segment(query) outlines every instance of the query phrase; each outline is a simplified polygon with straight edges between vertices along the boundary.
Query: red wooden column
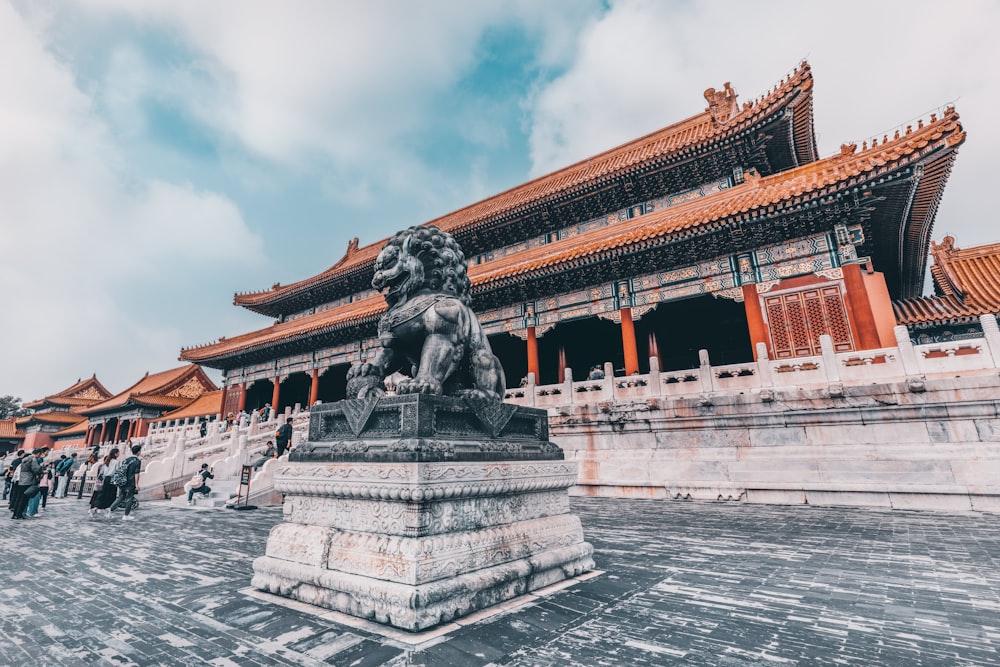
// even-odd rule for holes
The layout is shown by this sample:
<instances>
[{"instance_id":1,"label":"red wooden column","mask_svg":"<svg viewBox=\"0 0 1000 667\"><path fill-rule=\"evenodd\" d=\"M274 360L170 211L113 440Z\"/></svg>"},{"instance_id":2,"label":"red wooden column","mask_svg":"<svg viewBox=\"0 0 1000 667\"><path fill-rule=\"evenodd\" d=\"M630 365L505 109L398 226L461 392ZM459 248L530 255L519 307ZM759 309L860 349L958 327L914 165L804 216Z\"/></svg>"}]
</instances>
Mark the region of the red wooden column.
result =
<instances>
[{"instance_id":1,"label":"red wooden column","mask_svg":"<svg viewBox=\"0 0 1000 667\"><path fill-rule=\"evenodd\" d=\"M86 446L90 446L92 444L92 440L94 431L93 430L93 426L88 425L84 442Z\"/></svg>"},{"instance_id":2,"label":"red wooden column","mask_svg":"<svg viewBox=\"0 0 1000 667\"><path fill-rule=\"evenodd\" d=\"M117 422L113 442L117 443L120 439L121 420L120 418Z\"/></svg>"},{"instance_id":3,"label":"red wooden column","mask_svg":"<svg viewBox=\"0 0 1000 667\"><path fill-rule=\"evenodd\" d=\"M242 383L239 385L240 391L240 395L238 405L238 410L242 412L245 410L246 404L246 383Z\"/></svg>"},{"instance_id":4,"label":"red wooden column","mask_svg":"<svg viewBox=\"0 0 1000 667\"><path fill-rule=\"evenodd\" d=\"M220 414L223 419L226 417L226 409L227 401L229 390L228 386L224 385L223 387L220 406Z\"/></svg>"},{"instance_id":5,"label":"red wooden column","mask_svg":"<svg viewBox=\"0 0 1000 667\"><path fill-rule=\"evenodd\" d=\"M762 342L767 346L769 354L773 356L773 349L771 351L769 331L764 319L756 284L751 283L742 286L745 310L749 331L751 344L753 348L754 359L757 360L757 343Z\"/></svg>"},{"instance_id":6,"label":"red wooden column","mask_svg":"<svg viewBox=\"0 0 1000 667\"><path fill-rule=\"evenodd\" d=\"M842 268L847 295L854 318L857 331L857 349L874 349L880 347L879 337L874 315L862 274L860 264L846 264Z\"/></svg>"},{"instance_id":7,"label":"red wooden column","mask_svg":"<svg viewBox=\"0 0 1000 667\"><path fill-rule=\"evenodd\" d=\"M632 319L632 312L630 307L620 309L621 319L621 326L624 354L625 371L626 375L631 375L638 372L639 368L637 348L635 333L634 323Z\"/></svg>"},{"instance_id":8,"label":"red wooden column","mask_svg":"<svg viewBox=\"0 0 1000 667\"><path fill-rule=\"evenodd\" d=\"M98 442L102 444L105 440L106 421L101 423L101 427L100 434Z\"/></svg>"},{"instance_id":9,"label":"red wooden column","mask_svg":"<svg viewBox=\"0 0 1000 667\"><path fill-rule=\"evenodd\" d=\"M318 385L319 369L313 369L312 374L308 406L312 406L316 402L318 394Z\"/></svg>"},{"instance_id":10,"label":"red wooden column","mask_svg":"<svg viewBox=\"0 0 1000 667\"><path fill-rule=\"evenodd\" d=\"M536 334L536 328L530 325L527 329L527 371L534 374L535 383L540 383L539 369L538 346Z\"/></svg>"},{"instance_id":11,"label":"red wooden column","mask_svg":"<svg viewBox=\"0 0 1000 667\"><path fill-rule=\"evenodd\" d=\"M273 381L273 391L271 404L273 416L278 414L278 410L280 391L280 376L275 376L272 381Z\"/></svg>"},{"instance_id":12,"label":"red wooden column","mask_svg":"<svg viewBox=\"0 0 1000 667\"><path fill-rule=\"evenodd\" d=\"M133 419L134 420L130 420L130 425L126 436L126 440L130 440L134 437L137 420Z\"/></svg>"}]
</instances>

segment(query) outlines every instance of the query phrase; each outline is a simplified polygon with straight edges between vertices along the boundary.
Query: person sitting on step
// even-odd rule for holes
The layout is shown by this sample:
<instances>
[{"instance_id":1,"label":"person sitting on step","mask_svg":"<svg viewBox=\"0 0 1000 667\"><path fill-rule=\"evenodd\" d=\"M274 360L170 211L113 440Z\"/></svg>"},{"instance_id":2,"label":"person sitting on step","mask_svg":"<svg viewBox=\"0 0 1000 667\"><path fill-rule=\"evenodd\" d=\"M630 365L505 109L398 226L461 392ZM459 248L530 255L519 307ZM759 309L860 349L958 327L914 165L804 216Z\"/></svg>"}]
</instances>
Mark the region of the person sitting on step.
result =
<instances>
[{"instance_id":1,"label":"person sitting on step","mask_svg":"<svg viewBox=\"0 0 1000 667\"><path fill-rule=\"evenodd\" d=\"M203 463L199 472L194 476L189 484L188 499L188 504L194 504L193 496L196 491L206 496L211 492L211 488L206 483L206 479L214 479L213 471L207 463Z\"/></svg>"}]
</instances>

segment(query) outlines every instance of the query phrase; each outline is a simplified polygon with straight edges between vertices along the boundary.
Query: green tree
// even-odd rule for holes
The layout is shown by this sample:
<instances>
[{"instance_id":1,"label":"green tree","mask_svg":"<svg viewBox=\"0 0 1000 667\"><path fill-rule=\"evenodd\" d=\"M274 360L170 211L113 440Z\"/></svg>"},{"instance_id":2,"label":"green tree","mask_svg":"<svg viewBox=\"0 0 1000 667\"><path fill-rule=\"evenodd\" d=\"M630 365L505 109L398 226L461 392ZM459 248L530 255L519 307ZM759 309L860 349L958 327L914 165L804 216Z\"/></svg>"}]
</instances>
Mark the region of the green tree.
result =
<instances>
[{"instance_id":1,"label":"green tree","mask_svg":"<svg viewBox=\"0 0 1000 667\"><path fill-rule=\"evenodd\" d=\"M10 395L0 396L0 419L8 419L12 417L21 417L31 414L31 410L22 407L20 398Z\"/></svg>"}]
</instances>

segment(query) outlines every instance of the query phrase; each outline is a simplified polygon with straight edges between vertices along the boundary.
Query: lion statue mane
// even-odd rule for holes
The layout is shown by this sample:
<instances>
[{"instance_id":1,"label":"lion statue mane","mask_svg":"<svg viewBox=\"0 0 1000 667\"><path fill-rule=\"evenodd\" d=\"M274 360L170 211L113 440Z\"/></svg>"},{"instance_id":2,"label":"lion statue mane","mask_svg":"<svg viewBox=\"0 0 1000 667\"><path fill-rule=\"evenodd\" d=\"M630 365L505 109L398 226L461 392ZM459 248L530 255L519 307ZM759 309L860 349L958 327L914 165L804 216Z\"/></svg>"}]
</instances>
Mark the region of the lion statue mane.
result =
<instances>
[{"instance_id":1,"label":"lion statue mane","mask_svg":"<svg viewBox=\"0 0 1000 667\"><path fill-rule=\"evenodd\" d=\"M417 226L400 232L387 242L376 259L372 287L384 294L388 308L377 326L380 347L373 359L352 366L348 373L347 394L349 398L383 394L385 378L397 372L410 376L395 385L398 394L422 393L502 399L505 387L503 370L471 308L470 285L464 253L451 235L433 226Z\"/></svg>"}]
</instances>

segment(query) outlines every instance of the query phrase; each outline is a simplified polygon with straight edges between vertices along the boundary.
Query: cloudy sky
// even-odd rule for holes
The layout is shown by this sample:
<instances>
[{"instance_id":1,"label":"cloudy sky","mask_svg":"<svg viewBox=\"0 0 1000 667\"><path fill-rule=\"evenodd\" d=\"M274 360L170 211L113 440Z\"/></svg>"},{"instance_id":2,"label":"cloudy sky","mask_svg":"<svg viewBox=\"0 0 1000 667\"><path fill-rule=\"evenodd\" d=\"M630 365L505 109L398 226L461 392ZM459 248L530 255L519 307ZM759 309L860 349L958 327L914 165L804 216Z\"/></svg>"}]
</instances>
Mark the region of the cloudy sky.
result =
<instances>
[{"instance_id":1,"label":"cloudy sky","mask_svg":"<svg viewBox=\"0 0 1000 667\"><path fill-rule=\"evenodd\" d=\"M91 0L40 2L0 2L0 276L6 300L0 333L0 392L29 400L53 393L94 372L115 393L146 373L175 367L180 348L270 325L270 320L231 306L232 295L313 276L338 260L354 235L366 244L704 110L703 90L731 81L743 101L759 96L806 58L815 72L816 127L822 155L837 151L842 142L867 138L954 103L968 134L937 219L934 238L953 233L962 247L1000 240L988 179L1000 154L1000 132L997 128L1000 4L993 2L730 2L531 0L496 2L243 2Z\"/></svg>"}]
</instances>

